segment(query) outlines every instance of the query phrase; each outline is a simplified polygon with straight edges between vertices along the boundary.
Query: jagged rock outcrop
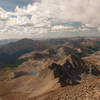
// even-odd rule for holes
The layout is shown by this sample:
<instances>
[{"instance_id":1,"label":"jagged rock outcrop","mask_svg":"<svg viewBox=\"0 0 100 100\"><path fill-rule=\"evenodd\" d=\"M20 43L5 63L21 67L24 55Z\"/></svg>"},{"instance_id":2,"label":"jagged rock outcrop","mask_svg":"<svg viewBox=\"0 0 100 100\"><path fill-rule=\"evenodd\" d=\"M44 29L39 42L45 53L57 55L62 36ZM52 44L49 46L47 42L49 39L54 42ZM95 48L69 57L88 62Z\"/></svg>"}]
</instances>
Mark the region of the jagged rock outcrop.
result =
<instances>
[{"instance_id":1,"label":"jagged rock outcrop","mask_svg":"<svg viewBox=\"0 0 100 100\"><path fill-rule=\"evenodd\" d=\"M78 57L74 55L69 55L71 56L68 56L62 65L54 63L50 66L48 67L55 72L54 73L55 78L59 78L59 81L62 87L68 85L73 85L77 84L81 81L85 79L88 79L88 77L94 75L92 76L99 75L100 75L100 71L98 70L97 66L94 65L84 61Z\"/></svg>"}]
</instances>

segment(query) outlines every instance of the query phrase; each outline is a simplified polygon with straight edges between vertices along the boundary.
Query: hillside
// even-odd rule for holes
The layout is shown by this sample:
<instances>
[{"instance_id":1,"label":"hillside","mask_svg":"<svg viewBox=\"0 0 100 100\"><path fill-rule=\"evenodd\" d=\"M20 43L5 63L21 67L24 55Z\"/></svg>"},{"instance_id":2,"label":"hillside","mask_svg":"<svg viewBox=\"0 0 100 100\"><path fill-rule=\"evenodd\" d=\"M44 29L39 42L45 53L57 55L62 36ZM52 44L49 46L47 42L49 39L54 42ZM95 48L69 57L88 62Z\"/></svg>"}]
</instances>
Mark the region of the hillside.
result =
<instances>
[{"instance_id":1,"label":"hillside","mask_svg":"<svg viewBox=\"0 0 100 100\"><path fill-rule=\"evenodd\" d=\"M98 51L88 56L82 58L85 60L92 63L97 65L100 66L100 51Z\"/></svg>"},{"instance_id":2,"label":"hillside","mask_svg":"<svg viewBox=\"0 0 100 100\"><path fill-rule=\"evenodd\" d=\"M60 61L64 63L59 64L53 63L45 68L46 69L41 70L41 71L34 75L25 75L7 82L0 82L0 87L1 85L0 92L0 97L5 100L12 100L10 99L17 100L36 100L34 99L41 100L57 100L57 98L61 96L66 95L66 92L63 92L64 91L68 88L71 89L68 95L71 96L70 93L72 90L75 91L75 89L79 89L77 87L83 88L81 87L85 85L87 86L87 82L92 81L90 80L96 78L94 77L99 77L94 80L99 79L100 71L99 69L98 71L98 66L93 65L84 61L75 55L71 55L66 57ZM69 100L75 100L70 98L69 98ZM56 95L53 94L51 93L56 93ZM91 82L90 86L92 84ZM71 93L74 94L74 92ZM76 93L75 96L77 95ZM63 95L61 94L63 93ZM80 98L79 96L78 98ZM21 84L18 84L19 83ZM70 85L72 86L69 86Z\"/></svg>"},{"instance_id":3,"label":"hillside","mask_svg":"<svg viewBox=\"0 0 100 100\"><path fill-rule=\"evenodd\" d=\"M45 49L49 47L47 46L51 47L52 46L48 43L44 41L37 41L29 39L23 39L16 42L12 43L10 43L1 47L0 48L0 67L5 66L11 66L9 65L14 64L16 67L17 62L18 64L22 62L23 61L16 61L19 59L17 58L24 54L32 51L40 51Z\"/></svg>"}]
</instances>

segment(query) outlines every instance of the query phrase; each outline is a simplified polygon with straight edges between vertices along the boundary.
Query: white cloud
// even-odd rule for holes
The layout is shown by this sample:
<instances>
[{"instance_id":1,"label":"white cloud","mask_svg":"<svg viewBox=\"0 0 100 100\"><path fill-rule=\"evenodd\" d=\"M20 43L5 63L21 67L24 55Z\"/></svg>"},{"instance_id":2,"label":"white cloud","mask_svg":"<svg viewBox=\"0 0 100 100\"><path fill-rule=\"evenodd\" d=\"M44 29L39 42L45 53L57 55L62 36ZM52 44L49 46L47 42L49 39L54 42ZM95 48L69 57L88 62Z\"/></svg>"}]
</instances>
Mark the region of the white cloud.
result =
<instances>
[{"instance_id":1,"label":"white cloud","mask_svg":"<svg viewBox=\"0 0 100 100\"><path fill-rule=\"evenodd\" d=\"M24 37L42 37L46 34L50 34L50 29L51 31L51 32L56 30L57 34L59 34L59 31L62 32L65 30L69 32L70 31L75 32L80 31L84 32L83 31L87 32L87 31L91 33L92 29L90 28L97 28L99 31L100 19L100 12L99 14L100 6L100 0L62 0L42 0L39 2L34 2L34 3L22 8L20 8L17 6L14 12L8 12L0 8L0 39L6 37L4 38L16 37L18 38L23 37L23 33L24 35ZM52 24L57 23L69 23L71 22L81 22L86 27L83 27L75 29L75 27L70 25L71 26L65 25L56 25L52 26Z\"/></svg>"},{"instance_id":2,"label":"white cloud","mask_svg":"<svg viewBox=\"0 0 100 100\"><path fill-rule=\"evenodd\" d=\"M91 28L96 27L94 25L90 24L85 24L85 26Z\"/></svg>"},{"instance_id":3,"label":"white cloud","mask_svg":"<svg viewBox=\"0 0 100 100\"><path fill-rule=\"evenodd\" d=\"M42 0L43 6L44 6L49 10L52 17L59 21L65 22L66 20L67 22L74 21L81 21L83 23L96 24L100 24L100 22L98 21L100 18L99 10L100 8L100 0L94 0L96 1L92 0Z\"/></svg>"},{"instance_id":4,"label":"white cloud","mask_svg":"<svg viewBox=\"0 0 100 100\"><path fill-rule=\"evenodd\" d=\"M98 31L100 31L100 27L98 27Z\"/></svg>"},{"instance_id":5,"label":"white cloud","mask_svg":"<svg viewBox=\"0 0 100 100\"><path fill-rule=\"evenodd\" d=\"M91 29L84 27L85 28L80 28L79 31L85 32L89 32L90 31L91 33Z\"/></svg>"},{"instance_id":6,"label":"white cloud","mask_svg":"<svg viewBox=\"0 0 100 100\"><path fill-rule=\"evenodd\" d=\"M54 31L59 30L57 31L63 30L70 31L71 29L71 31L75 28L72 26L68 26L60 25L56 25L52 27L51 30Z\"/></svg>"}]
</instances>

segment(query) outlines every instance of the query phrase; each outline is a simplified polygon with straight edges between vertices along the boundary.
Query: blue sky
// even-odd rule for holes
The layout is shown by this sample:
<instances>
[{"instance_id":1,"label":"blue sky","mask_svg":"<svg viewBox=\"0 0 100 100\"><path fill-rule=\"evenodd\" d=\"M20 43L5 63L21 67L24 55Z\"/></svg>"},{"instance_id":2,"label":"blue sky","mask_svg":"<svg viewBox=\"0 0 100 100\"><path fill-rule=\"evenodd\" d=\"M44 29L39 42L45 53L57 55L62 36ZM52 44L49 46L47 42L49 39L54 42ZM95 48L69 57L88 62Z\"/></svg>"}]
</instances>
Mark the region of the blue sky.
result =
<instances>
[{"instance_id":1,"label":"blue sky","mask_svg":"<svg viewBox=\"0 0 100 100\"><path fill-rule=\"evenodd\" d=\"M28 5L30 3L32 3L36 0L0 0L0 7L8 11L13 11L16 7L17 6L22 7Z\"/></svg>"},{"instance_id":2,"label":"blue sky","mask_svg":"<svg viewBox=\"0 0 100 100\"><path fill-rule=\"evenodd\" d=\"M55 38L62 37L81 36L100 36L100 16L99 12L100 8L100 0L76 0L0 0L0 39L17 38Z\"/></svg>"}]
</instances>

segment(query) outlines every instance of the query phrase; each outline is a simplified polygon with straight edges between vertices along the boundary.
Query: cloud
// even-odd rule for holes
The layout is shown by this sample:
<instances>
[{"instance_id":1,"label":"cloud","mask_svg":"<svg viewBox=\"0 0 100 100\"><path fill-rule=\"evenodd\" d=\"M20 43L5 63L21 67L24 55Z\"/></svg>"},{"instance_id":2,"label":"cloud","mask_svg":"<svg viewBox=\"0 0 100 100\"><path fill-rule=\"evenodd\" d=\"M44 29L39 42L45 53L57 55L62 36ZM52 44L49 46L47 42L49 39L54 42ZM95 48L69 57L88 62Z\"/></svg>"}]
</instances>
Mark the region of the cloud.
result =
<instances>
[{"instance_id":1,"label":"cloud","mask_svg":"<svg viewBox=\"0 0 100 100\"><path fill-rule=\"evenodd\" d=\"M100 0L83 0L85 1L79 0L42 0L43 7L47 8L50 12L51 16L56 20L63 22L67 21L68 22L73 21L71 22L76 21L78 21L84 23L96 24L100 24L100 22L97 21L100 19L99 8L100 10Z\"/></svg>"},{"instance_id":2,"label":"cloud","mask_svg":"<svg viewBox=\"0 0 100 100\"><path fill-rule=\"evenodd\" d=\"M3 8L0 8L0 39L5 38L13 38L18 37L16 38L27 37L31 37L36 38L41 37L50 36L54 31L57 32L56 34L62 33L63 35L63 32L69 33L71 35L69 32L88 32L88 34L92 32L97 33L99 34L100 18L100 12L99 14L100 6L100 0L83 0L85 1L79 0L37 0L39 1L35 0L32 4L28 4L28 5L21 8L17 6L16 7L14 11L12 12L5 11ZM72 23L76 23L74 22L82 23L82 25L80 24L74 25L76 24L69 24ZM28 0L24 1L27 2L27 1Z\"/></svg>"},{"instance_id":3,"label":"cloud","mask_svg":"<svg viewBox=\"0 0 100 100\"><path fill-rule=\"evenodd\" d=\"M51 27L51 32L66 32L71 31L75 31L75 28L72 26L59 25L56 25Z\"/></svg>"}]
</instances>

